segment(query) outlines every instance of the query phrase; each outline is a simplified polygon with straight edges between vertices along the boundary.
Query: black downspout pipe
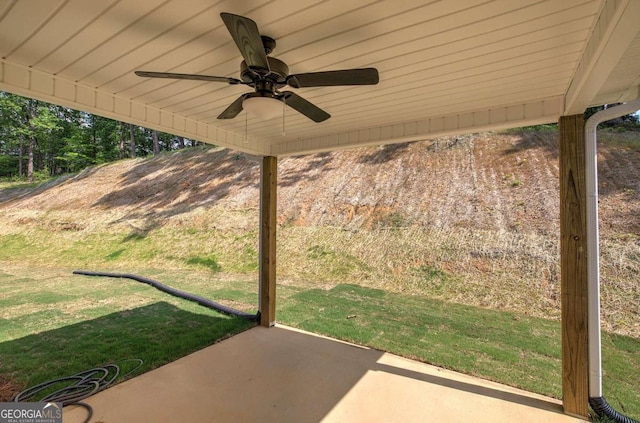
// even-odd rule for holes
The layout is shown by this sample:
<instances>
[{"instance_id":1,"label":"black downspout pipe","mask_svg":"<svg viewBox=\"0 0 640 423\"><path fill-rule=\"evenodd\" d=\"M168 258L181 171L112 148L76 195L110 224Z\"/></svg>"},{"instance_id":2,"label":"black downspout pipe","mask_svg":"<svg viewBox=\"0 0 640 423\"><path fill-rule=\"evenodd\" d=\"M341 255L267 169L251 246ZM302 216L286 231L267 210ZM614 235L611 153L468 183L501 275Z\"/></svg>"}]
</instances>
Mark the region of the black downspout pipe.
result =
<instances>
[{"instance_id":1,"label":"black downspout pipe","mask_svg":"<svg viewBox=\"0 0 640 423\"><path fill-rule=\"evenodd\" d=\"M600 417L606 417L612 420L616 423L639 423L639 422L618 412L610 405L609 405L604 396L600 397L593 397L589 398L589 403L594 412Z\"/></svg>"},{"instance_id":2,"label":"black downspout pipe","mask_svg":"<svg viewBox=\"0 0 640 423\"><path fill-rule=\"evenodd\" d=\"M80 270L74 270L73 274L89 276L97 276L117 278L125 278L148 284L159 290L174 296L198 303L200 305L230 315L241 317L253 321L259 321L259 314L252 314L237 310L223 305L199 296L172 288L157 281L143 277L131 274L112 273L104 272L96 272Z\"/></svg>"}]
</instances>

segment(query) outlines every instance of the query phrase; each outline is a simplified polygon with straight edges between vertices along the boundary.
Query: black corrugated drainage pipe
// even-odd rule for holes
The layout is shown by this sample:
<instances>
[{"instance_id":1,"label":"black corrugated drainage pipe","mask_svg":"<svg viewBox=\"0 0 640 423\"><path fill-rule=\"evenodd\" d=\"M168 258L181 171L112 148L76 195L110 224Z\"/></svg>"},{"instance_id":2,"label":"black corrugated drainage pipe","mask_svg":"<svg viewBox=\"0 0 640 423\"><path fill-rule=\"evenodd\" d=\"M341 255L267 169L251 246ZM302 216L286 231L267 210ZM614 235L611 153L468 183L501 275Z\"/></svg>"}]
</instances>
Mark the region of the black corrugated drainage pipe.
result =
<instances>
[{"instance_id":1,"label":"black corrugated drainage pipe","mask_svg":"<svg viewBox=\"0 0 640 423\"><path fill-rule=\"evenodd\" d=\"M154 280L132 274L128 274L101 272L96 272L80 270L74 270L73 274L89 276L99 276L117 278L126 278L148 284L159 290L174 296L198 303L200 305L226 314L241 317L253 321L259 321L259 314L252 314L237 310L223 305L199 296L175 289Z\"/></svg>"},{"instance_id":2,"label":"black corrugated drainage pipe","mask_svg":"<svg viewBox=\"0 0 640 423\"><path fill-rule=\"evenodd\" d=\"M599 123L632 113L640 109L640 97L636 100L600 111L589 118L585 125L587 209L587 222L588 262L587 274L588 282L588 341L589 363L589 402L594 412L601 417L607 417L617 423L640 423L635 420L623 415L612 408L607 402L602 393L601 338L600 305L599 248L598 217L598 190L597 167L597 141L596 128Z\"/></svg>"}]
</instances>

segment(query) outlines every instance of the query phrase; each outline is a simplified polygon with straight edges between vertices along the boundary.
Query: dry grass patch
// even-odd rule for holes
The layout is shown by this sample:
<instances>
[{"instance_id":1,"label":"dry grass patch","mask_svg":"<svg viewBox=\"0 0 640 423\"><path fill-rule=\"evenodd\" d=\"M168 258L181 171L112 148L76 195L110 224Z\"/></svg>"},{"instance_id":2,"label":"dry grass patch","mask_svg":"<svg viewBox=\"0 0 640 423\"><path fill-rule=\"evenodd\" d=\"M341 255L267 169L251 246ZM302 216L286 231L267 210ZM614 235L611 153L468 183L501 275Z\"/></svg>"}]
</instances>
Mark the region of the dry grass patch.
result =
<instances>
[{"instance_id":1,"label":"dry grass patch","mask_svg":"<svg viewBox=\"0 0 640 423\"><path fill-rule=\"evenodd\" d=\"M462 228L439 229L416 227L364 230L349 230L325 227L283 227L280 231L278 248L279 276L298 281L319 281L326 284L355 283L394 292L402 292L460 303L516 312L531 316L559 319L560 315L558 240L553 237L530 233L473 230ZM640 244L608 240L603 243L602 278L604 329L612 332L640 337L640 298L637 280L640 252Z\"/></svg>"}]
</instances>

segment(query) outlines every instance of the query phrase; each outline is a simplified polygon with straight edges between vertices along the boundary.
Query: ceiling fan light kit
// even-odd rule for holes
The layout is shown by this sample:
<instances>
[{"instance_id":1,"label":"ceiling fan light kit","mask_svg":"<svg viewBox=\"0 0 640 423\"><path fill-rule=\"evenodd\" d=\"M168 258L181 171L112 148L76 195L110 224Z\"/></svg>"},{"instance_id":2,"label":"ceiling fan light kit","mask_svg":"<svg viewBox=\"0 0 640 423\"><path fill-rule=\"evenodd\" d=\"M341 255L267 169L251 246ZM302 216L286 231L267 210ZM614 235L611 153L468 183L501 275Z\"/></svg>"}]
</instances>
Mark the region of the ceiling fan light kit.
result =
<instances>
[{"instance_id":1,"label":"ceiling fan light kit","mask_svg":"<svg viewBox=\"0 0 640 423\"><path fill-rule=\"evenodd\" d=\"M248 113L260 118L267 119L271 119L277 117L282 116L283 110L281 101L276 98L268 96L264 97L258 96L252 96L244 99L243 104L243 109Z\"/></svg>"},{"instance_id":2,"label":"ceiling fan light kit","mask_svg":"<svg viewBox=\"0 0 640 423\"><path fill-rule=\"evenodd\" d=\"M380 79L376 68L364 68L315 72L290 75L288 66L280 60L269 56L277 44L273 38L260 35L256 23L249 18L228 13L221 13L221 17L244 59L240 66L240 79L205 75L144 71L135 71L136 75L142 77L208 81L209 82L222 82L231 85L246 85L253 88L254 92L243 94L218 115L218 119L233 119L243 110L262 118L272 118L282 115L284 106L288 106L315 122L323 122L331 115L292 91L279 91L287 85L293 88L362 85L376 85Z\"/></svg>"}]
</instances>

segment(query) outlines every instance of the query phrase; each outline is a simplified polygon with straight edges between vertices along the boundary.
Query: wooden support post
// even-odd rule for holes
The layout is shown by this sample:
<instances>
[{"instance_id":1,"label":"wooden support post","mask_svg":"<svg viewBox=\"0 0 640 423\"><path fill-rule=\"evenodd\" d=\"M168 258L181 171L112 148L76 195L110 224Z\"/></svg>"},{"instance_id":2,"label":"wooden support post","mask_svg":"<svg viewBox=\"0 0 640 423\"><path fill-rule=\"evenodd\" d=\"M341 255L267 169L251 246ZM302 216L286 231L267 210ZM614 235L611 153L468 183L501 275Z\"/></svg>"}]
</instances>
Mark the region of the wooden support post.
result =
<instances>
[{"instance_id":1,"label":"wooden support post","mask_svg":"<svg viewBox=\"0 0 640 423\"><path fill-rule=\"evenodd\" d=\"M562 350L562 393L564 410L568 414L584 417L588 417L588 305L586 213L587 206L584 121L582 114L561 117L559 123L560 215L561 302Z\"/></svg>"},{"instance_id":2,"label":"wooden support post","mask_svg":"<svg viewBox=\"0 0 640 423\"><path fill-rule=\"evenodd\" d=\"M277 212L277 157L266 156L262 158L261 167L260 200L260 229L259 252L259 297L260 325L271 328L275 323L276 285L276 228L277 222L276 218Z\"/></svg>"}]
</instances>

